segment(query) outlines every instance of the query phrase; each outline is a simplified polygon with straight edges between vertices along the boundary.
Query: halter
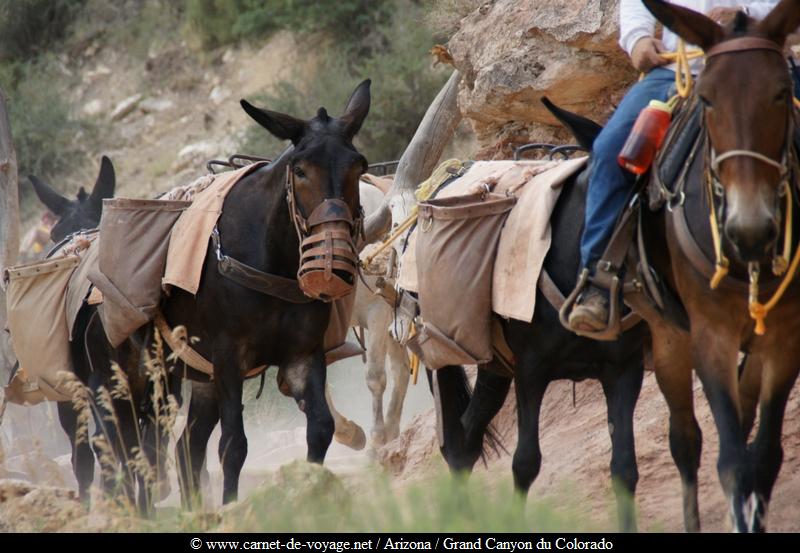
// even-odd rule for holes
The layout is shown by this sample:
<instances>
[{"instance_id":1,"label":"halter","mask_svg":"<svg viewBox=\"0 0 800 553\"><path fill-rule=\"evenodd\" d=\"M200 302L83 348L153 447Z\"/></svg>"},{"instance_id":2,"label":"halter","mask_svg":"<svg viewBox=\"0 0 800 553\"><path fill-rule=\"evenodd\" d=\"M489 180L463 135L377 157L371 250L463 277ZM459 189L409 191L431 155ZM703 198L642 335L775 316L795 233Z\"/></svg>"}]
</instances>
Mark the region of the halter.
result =
<instances>
[{"instance_id":1,"label":"halter","mask_svg":"<svg viewBox=\"0 0 800 553\"><path fill-rule=\"evenodd\" d=\"M759 262L749 262L748 269L750 283L749 290L749 309L751 317L756 321L755 333L762 336L766 330L764 320L769 310L779 301L795 274L800 258L800 245L791 260L793 204L792 184L797 162L793 148L794 118L793 100L789 100L789 115L786 127L786 137L780 162L758 152L744 149L729 150L721 154L717 154L712 145L706 127L706 179L712 237L715 254L715 272L709 285L715 290L728 273L730 262L722 251L722 220L725 209L725 198L724 189L719 176L719 168L722 162L739 157L751 158L776 169L780 172L778 202L785 198L786 206L783 250L781 254L773 256L772 271L777 276L786 275L781 284L771 299L765 305L758 301L760 266ZM710 49L706 59L721 55L746 51L763 50L775 52L783 58L783 50L771 40L755 37L742 37L723 42ZM715 203L715 197L720 200Z\"/></svg>"},{"instance_id":2,"label":"halter","mask_svg":"<svg viewBox=\"0 0 800 553\"><path fill-rule=\"evenodd\" d=\"M363 214L360 209L357 217L353 217L348 205L344 201L337 199L327 199L317 206L307 218L303 213L295 198L295 178L290 164L287 168L286 185L287 199L290 215L294 224L300 244L300 263L297 275L300 287L308 296L325 301L332 301L346 296L352 292L355 285L359 262L355 244L356 239L363 233ZM341 271L351 276L349 282L338 275L333 271Z\"/></svg>"}]
</instances>

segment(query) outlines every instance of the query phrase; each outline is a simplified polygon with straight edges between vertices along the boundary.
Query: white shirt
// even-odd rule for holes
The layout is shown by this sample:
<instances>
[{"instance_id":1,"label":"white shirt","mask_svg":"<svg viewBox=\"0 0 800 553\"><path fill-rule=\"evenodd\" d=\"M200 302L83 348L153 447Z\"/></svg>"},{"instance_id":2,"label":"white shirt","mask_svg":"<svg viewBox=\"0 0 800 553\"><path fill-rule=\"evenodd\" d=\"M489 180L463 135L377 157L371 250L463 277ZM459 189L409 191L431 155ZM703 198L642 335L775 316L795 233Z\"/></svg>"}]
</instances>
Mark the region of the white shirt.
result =
<instances>
[{"instance_id":1,"label":"white shirt","mask_svg":"<svg viewBox=\"0 0 800 553\"><path fill-rule=\"evenodd\" d=\"M640 38L654 36L656 19L643 4L641 0L620 0L620 37L619 44L630 56L634 46ZM761 0L757 1L737 0L670 0L672 4L682 6L706 14L713 8L717 7L746 8L750 16L756 19L763 19L778 4L778 0ZM670 29L664 28L662 41L668 51L674 51L677 47L678 38Z\"/></svg>"}]
</instances>

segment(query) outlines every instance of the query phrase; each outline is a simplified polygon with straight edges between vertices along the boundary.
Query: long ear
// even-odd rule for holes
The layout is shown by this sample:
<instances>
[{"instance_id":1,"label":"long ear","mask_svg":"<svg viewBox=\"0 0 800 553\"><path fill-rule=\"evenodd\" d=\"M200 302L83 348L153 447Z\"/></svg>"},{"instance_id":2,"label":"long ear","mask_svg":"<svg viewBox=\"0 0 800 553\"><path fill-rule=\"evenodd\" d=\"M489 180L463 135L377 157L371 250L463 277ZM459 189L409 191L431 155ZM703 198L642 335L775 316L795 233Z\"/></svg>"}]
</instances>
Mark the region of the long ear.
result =
<instances>
[{"instance_id":1,"label":"long ear","mask_svg":"<svg viewBox=\"0 0 800 553\"><path fill-rule=\"evenodd\" d=\"M51 211L56 215L60 217L64 214L71 203L70 200L60 194L50 186L33 175L29 175L29 179L33 186L35 192L40 201Z\"/></svg>"},{"instance_id":2,"label":"long ear","mask_svg":"<svg viewBox=\"0 0 800 553\"><path fill-rule=\"evenodd\" d=\"M546 96L540 99L545 106L575 137L580 145L587 149L591 150L595 139L604 128L595 122L589 119L561 108L552 103Z\"/></svg>"},{"instance_id":3,"label":"long ear","mask_svg":"<svg viewBox=\"0 0 800 553\"><path fill-rule=\"evenodd\" d=\"M99 215L102 209L102 200L108 198L113 198L115 190L115 171L113 165L107 156L103 156L101 160L101 165L100 170L89 200L92 207Z\"/></svg>"},{"instance_id":4,"label":"long ear","mask_svg":"<svg viewBox=\"0 0 800 553\"><path fill-rule=\"evenodd\" d=\"M800 27L800 0L783 0L770 12L768 16L759 23L758 30L779 45L783 46L787 37Z\"/></svg>"},{"instance_id":5,"label":"long ear","mask_svg":"<svg viewBox=\"0 0 800 553\"><path fill-rule=\"evenodd\" d=\"M724 35L723 28L713 20L702 14L687 8L670 4L661 0L642 0L644 4L653 15L663 24L689 43L696 45L706 51L723 39Z\"/></svg>"},{"instance_id":6,"label":"long ear","mask_svg":"<svg viewBox=\"0 0 800 553\"><path fill-rule=\"evenodd\" d=\"M285 140L290 140L293 144L297 145L306 129L306 122L288 115L258 108L250 104L246 100L242 99L240 103L242 107L249 116L275 136L280 139Z\"/></svg>"},{"instance_id":7,"label":"long ear","mask_svg":"<svg viewBox=\"0 0 800 553\"><path fill-rule=\"evenodd\" d=\"M370 88L372 80L368 79L358 85L348 101L343 115L339 118L344 124L344 131L346 136L351 139L358 133L369 111L371 100Z\"/></svg>"}]
</instances>

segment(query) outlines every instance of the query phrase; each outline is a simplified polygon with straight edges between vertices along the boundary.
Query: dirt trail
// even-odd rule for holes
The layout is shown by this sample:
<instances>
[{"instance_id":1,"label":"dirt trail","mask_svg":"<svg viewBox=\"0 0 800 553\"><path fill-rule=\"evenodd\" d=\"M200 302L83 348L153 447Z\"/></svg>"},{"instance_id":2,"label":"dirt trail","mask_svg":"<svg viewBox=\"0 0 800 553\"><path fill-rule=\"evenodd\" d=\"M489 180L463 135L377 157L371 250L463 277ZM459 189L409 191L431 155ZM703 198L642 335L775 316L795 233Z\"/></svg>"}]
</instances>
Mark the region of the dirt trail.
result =
<instances>
[{"instance_id":1,"label":"dirt trail","mask_svg":"<svg viewBox=\"0 0 800 553\"><path fill-rule=\"evenodd\" d=\"M540 474L531 490L531 496L544 495L562 499L566 493L597 521L615 526L615 504L610 486L609 469L611 449L607 426L605 401L600 384L594 381L585 381L576 385L576 406L572 407L572 383L561 381L550 384L542 409L540 429L543 460ZM669 452L668 435L668 410L652 373L648 373L636 408L634 421L637 456L640 477L637 489L640 529L646 531L683 531L680 479ZM784 461L771 502L768 522L770 531L800 532L800 440L800 389L795 387L787 407L783 435ZM727 531L726 504L716 473L718 440L712 417L699 382L695 380L695 407L703 435L703 449L699 480L699 498L703 531ZM413 479L425 468L441 464L433 424L434 416L431 412L417 417L397 441L387 445L382 452L384 461L402 481ZM509 400L495 421L507 447L512 453L516 442L516 420L514 402ZM479 466L476 473L485 474L499 485L511 485L511 455L490 460L488 467Z\"/></svg>"}]
</instances>

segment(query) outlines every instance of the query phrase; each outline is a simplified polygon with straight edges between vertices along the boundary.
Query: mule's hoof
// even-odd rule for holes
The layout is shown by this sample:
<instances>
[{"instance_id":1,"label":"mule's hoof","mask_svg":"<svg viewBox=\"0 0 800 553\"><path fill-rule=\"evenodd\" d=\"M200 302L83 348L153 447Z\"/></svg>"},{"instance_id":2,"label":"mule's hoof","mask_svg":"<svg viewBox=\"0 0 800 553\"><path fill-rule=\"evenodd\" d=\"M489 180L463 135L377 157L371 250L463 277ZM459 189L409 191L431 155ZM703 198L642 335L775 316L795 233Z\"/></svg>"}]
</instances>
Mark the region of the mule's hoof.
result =
<instances>
[{"instance_id":1,"label":"mule's hoof","mask_svg":"<svg viewBox=\"0 0 800 553\"><path fill-rule=\"evenodd\" d=\"M360 426L351 421L347 421L342 428L336 430L334 434L334 439L341 444L346 446L354 450L359 451L365 448L367 440L366 439L366 434Z\"/></svg>"}]
</instances>

